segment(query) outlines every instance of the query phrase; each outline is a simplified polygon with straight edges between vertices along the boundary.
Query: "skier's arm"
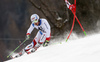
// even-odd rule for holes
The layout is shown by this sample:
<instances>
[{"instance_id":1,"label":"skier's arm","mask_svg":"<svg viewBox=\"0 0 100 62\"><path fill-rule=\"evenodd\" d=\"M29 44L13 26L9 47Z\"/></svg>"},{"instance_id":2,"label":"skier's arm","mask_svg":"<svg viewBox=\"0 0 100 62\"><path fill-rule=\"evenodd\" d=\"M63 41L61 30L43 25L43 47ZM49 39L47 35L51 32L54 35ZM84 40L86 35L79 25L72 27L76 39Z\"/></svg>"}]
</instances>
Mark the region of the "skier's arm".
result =
<instances>
[{"instance_id":1,"label":"skier's arm","mask_svg":"<svg viewBox=\"0 0 100 62\"><path fill-rule=\"evenodd\" d=\"M34 28L32 24L31 24L28 30L27 29L27 34L25 35L30 35Z\"/></svg>"},{"instance_id":2,"label":"skier's arm","mask_svg":"<svg viewBox=\"0 0 100 62\"><path fill-rule=\"evenodd\" d=\"M48 33L49 35L50 31L50 26L46 19L45 20L44 24L46 33Z\"/></svg>"},{"instance_id":3,"label":"skier's arm","mask_svg":"<svg viewBox=\"0 0 100 62\"><path fill-rule=\"evenodd\" d=\"M28 30L27 29L26 40L29 40L31 32L32 32L34 28L32 24L31 24Z\"/></svg>"}]
</instances>

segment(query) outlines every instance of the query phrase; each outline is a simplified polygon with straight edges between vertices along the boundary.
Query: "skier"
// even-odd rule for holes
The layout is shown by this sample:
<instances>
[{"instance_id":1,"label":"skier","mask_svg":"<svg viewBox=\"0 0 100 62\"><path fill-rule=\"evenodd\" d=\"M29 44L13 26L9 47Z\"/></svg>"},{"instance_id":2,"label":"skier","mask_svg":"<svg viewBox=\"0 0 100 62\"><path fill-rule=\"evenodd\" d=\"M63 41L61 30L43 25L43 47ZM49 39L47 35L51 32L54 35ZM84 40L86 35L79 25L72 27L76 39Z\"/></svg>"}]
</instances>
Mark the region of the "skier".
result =
<instances>
[{"instance_id":1,"label":"skier","mask_svg":"<svg viewBox=\"0 0 100 62\"><path fill-rule=\"evenodd\" d=\"M42 18L40 19L38 15L36 14L31 15L31 19L30 17L32 23L31 24L28 30L27 31L26 36L26 40L29 40L31 32L32 32L34 28L38 29L39 30L36 36L33 40L32 43L31 43L25 47L22 51L15 56L16 57L18 57L22 55L26 52L27 54L31 54L29 53L34 52L43 44L43 46L47 46L50 40L51 34L51 28L47 20Z\"/></svg>"},{"instance_id":2,"label":"skier","mask_svg":"<svg viewBox=\"0 0 100 62\"><path fill-rule=\"evenodd\" d=\"M32 25L31 23L29 30L28 28L27 32L26 36L27 34L26 39L29 40L31 32L32 32L34 28L38 29L39 30L36 36L32 42L32 43L28 45L25 49L26 53L29 49L30 51L30 48L32 48L36 50L37 50L38 47L42 44L44 45L42 46L47 46L47 43L49 43L50 39L51 34L50 36L51 33L51 29L49 24L46 19L39 19L39 16L37 14L33 14L31 17L31 19Z\"/></svg>"}]
</instances>

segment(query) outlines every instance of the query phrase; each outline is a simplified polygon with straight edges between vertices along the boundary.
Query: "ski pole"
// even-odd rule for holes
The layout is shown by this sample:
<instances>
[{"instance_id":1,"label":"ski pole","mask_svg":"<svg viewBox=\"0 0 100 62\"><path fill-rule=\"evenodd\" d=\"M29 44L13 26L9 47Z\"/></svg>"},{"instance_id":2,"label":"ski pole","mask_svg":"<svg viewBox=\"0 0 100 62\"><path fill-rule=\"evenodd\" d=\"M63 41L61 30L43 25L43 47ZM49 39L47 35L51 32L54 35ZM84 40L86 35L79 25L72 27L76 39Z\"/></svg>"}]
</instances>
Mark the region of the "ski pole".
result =
<instances>
[{"instance_id":1,"label":"ski pole","mask_svg":"<svg viewBox=\"0 0 100 62\"><path fill-rule=\"evenodd\" d=\"M24 42L25 44L26 38L14 51L10 53L7 57L8 58L20 47Z\"/></svg>"}]
</instances>

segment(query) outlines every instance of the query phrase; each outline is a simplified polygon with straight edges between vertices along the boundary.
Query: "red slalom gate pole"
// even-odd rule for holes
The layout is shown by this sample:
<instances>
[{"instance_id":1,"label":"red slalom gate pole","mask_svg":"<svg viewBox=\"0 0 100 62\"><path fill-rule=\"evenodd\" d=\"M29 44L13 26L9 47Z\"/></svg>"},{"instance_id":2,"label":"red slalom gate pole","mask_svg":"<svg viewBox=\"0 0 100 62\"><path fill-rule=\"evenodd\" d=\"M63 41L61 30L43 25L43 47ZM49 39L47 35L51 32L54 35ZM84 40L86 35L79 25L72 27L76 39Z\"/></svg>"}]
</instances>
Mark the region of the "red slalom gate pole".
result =
<instances>
[{"instance_id":1,"label":"red slalom gate pole","mask_svg":"<svg viewBox=\"0 0 100 62\"><path fill-rule=\"evenodd\" d=\"M74 4L76 5L76 0L74 0Z\"/></svg>"},{"instance_id":2,"label":"red slalom gate pole","mask_svg":"<svg viewBox=\"0 0 100 62\"><path fill-rule=\"evenodd\" d=\"M75 18L76 10L76 0L74 0L74 6L75 4L74 8L75 7L73 11L71 8L71 12L72 10L74 15L72 27L69 35L66 40L66 42L67 42L71 34L74 27L75 22ZM68 3L68 0L67 1Z\"/></svg>"},{"instance_id":3,"label":"red slalom gate pole","mask_svg":"<svg viewBox=\"0 0 100 62\"><path fill-rule=\"evenodd\" d=\"M66 43L69 38L72 32L74 25L75 21L75 17L76 19L84 33L86 36L86 33L81 24L79 20L76 15L76 0L74 0L74 4L72 5L75 6L71 9L69 8L72 12L74 16L72 27L69 35L66 40ZM68 3L68 0L64 0L67 1ZM67 2L66 4L68 4Z\"/></svg>"},{"instance_id":4,"label":"red slalom gate pole","mask_svg":"<svg viewBox=\"0 0 100 62\"><path fill-rule=\"evenodd\" d=\"M76 19L84 33L86 36L86 33L79 20L76 15L74 15ZM74 14L73 10L72 13Z\"/></svg>"},{"instance_id":5,"label":"red slalom gate pole","mask_svg":"<svg viewBox=\"0 0 100 62\"><path fill-rule=\"evenodd\" d=\"M69 38L71 34L74 27L75 20L75 16L74 15L72 27L69 35L66 40L66 43Z\"/></svg>"}]
</instances>

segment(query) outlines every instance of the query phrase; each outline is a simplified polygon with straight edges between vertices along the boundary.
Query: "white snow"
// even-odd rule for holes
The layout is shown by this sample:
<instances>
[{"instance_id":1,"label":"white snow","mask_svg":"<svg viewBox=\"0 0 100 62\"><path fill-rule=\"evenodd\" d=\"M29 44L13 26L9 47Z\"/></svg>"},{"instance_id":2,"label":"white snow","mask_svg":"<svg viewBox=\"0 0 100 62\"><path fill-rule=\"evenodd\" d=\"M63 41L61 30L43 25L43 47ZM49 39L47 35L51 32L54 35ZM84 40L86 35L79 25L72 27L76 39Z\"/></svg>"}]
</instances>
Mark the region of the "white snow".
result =
<instances>
[{"instance_id":1,"label":"white snow","mask_svg":"<svg viewBox=\"0 0 100 62\"><path fill-rule=\"evenodd\" d=\"M64 41L60 44L61 43L57 44L54 44L47 47L40 47L35 53L29 54L30 55L25 54L22 56L21 57L6 61L4 62L100 62L100 34L92 34L94 35L83 37L85 38L76 39L72 40L68 40L68 42L65 42L66 39L61 40ZM58 41L57 38L56 41Z\"/></svg>"}]
</instances>

